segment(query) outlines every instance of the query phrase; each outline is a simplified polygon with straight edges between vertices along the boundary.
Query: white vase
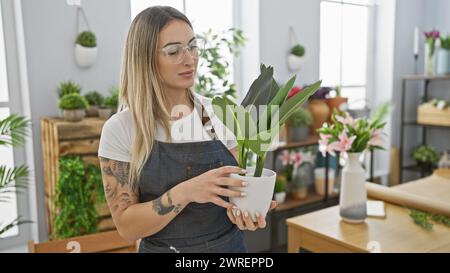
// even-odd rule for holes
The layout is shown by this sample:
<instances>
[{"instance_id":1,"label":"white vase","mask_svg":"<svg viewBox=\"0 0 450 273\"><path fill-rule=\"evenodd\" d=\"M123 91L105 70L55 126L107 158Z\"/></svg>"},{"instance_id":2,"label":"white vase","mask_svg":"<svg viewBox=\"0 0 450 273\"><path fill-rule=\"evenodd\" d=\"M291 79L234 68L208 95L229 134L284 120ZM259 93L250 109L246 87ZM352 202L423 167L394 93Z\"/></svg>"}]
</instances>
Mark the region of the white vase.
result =
<instances>
[{"instance_id":1,"label":"white vase","mask_svg":"<svg viewBox=\"0 0 450 273\"><path fill-rule=\"evenodd\" d=\"M91 48L82 46L76 43L75 48L75 58L78 65L83 68L87 68L91 66L95 63L97 56L98 48L96 47Z\"/></svg>"},{"instance_id":2,"label":"white vase","mask_svg":"<svg viewBox=\"0 0 450 273\"><path fill-rule=\"evenodd\" d=\"M367 216L366 202L367 204L367 196L365 176L365 170L363 169L359 160L361 153L348 153L348 158L342 172L341 188L339 206L340 204L340 216L345 222L352 223L363 223Z\"/></svg>"},{"instance_id":3,"label":"white vase","mask_svg":"<svg viewBox=\"0 0 450 273\"><path fill-rule=\"evenodd\" d=\"M244 197L230 197L230 202L236 205L241 212L247 211L250 215L253 221L256 221L255 214L257 212L265 218L270 206L274 192L276 178L276 174L274 171L264 168L261 177L253 177L255 167L247 167L247 176L241 176L237 174L231 174L230 177L235 179L239 179L248 182L248 185L244 187L231 187L229 188L240 191L244 191L248 194Z\"/></svg>"},{"instance_id":4,"label":"white vase","mask_svg":"<svg viewBox=\"0 0 450 273\"><path fill-rule=\"evenodd\" d=\"M434 50L432 55L430 55L431 46L429 43L425 43L425 53L424 57L425 61L424 60L425 68L425 74L428 75L434 75L436 72L436 50Z\"/></svg>"},{"instance_id":5,"label":"white vase","mask_svg":"<svg viewBox=\"0 0 450 273\"><path fill-rule=\"evenodd\" d=\"M436 70L437 74L442 75L450 74L450 50L440 48L437 53L437 66Z\"/></svg>"},{"instance_id":6,"label":"white vase","mask_svg":"<svg viewBox=\"0 0 450 273\"><path fill-rule=\"evenodd\" d=\"M292 71L296 72L300 70L304 62L304 61L303 57L300 57L293 54L289 54L287 61L288 63L288 68Z\"/></svg>"}]
</instances>

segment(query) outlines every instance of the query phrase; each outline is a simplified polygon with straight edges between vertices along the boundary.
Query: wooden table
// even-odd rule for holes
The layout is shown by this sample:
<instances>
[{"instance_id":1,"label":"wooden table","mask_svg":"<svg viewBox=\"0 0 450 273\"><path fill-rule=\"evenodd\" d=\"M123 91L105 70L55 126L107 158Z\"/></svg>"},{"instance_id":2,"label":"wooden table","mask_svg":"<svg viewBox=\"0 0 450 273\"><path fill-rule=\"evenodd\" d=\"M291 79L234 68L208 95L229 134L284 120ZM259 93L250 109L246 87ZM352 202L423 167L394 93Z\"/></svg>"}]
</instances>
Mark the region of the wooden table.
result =
<instances>
[{"instance_id":1,"label":"wooden table","mask_svg":"<svg viewBox=\"0 0 450 273\"><path fill-rule=\"evenodd\" d=\"M409 210L393 204L386 203L386 219L367 218L364 224L354 225L343 222L339 216L339 206L335 206L307 214L287 219L288 231L288 252L295 253L302 249L314 252L434 252L450 252L450 228L444 226L440 224L435 224L432 231L427 231L415 224L409 216Z\"/></svg>"}]
</instances>

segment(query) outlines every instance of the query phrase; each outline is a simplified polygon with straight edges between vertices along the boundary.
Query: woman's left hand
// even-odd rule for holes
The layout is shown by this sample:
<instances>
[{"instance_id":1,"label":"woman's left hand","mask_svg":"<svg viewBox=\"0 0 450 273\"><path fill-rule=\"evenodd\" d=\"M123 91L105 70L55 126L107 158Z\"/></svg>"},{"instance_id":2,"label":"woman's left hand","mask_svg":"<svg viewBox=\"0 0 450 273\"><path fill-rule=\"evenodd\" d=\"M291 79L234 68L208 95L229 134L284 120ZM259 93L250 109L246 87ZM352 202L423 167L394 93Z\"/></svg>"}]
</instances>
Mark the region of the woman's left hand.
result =
<instances>
[{"instance_id":1,"label":"woman's left hand","mask_svg":"<svg viewBox=\"0 0 450 273\"><path fill-rule=\"evenodd\" d=\"M254 231L259 228L265 228L266 226L266 222L264 217L258 213L256 213L255 217L257 218L257 222L253 222L248 212L244 211L240 211L237 207L233 207L233 209L227 209L227 214L232 223L237 225L240 230L247 230ZM277 205L277 202L272 200L270 206L269 211L274 209Z\"/></svg>"}]
</instances>

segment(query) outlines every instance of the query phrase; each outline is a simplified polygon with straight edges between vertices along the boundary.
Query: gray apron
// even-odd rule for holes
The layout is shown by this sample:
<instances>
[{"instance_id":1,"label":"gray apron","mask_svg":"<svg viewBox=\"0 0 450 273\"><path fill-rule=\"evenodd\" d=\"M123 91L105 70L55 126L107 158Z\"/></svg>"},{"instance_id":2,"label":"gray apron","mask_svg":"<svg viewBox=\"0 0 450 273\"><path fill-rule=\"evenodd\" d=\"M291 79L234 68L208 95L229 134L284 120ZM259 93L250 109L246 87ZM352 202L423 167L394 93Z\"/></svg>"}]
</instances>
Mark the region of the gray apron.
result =
<instances>
[{"instance_id":1,"label":"gray apron","mask_svg":"<svg viewBox=\"0 0 450 273\"><path fill-rule=\"evenodd\" d=\"M152 151L143 168L139 182L140 198L139 202L146 202L156 199L173 187L182 182L197 176L212 169L228 165L238 166L237 162L226 146L218 139L211 122L201 102L195 96L194 105L201 116L203 125L213 140L187 143L172 143L155 141ZM139 252L157 253L166 252L231 253L247 252L242 233L229 219L224 208L211 203L202 204L193 202L187 205L167 226L157 233L142 239L139 248ZM220 197L227 201L227 197Z\"/></svg>"}]
</instances>

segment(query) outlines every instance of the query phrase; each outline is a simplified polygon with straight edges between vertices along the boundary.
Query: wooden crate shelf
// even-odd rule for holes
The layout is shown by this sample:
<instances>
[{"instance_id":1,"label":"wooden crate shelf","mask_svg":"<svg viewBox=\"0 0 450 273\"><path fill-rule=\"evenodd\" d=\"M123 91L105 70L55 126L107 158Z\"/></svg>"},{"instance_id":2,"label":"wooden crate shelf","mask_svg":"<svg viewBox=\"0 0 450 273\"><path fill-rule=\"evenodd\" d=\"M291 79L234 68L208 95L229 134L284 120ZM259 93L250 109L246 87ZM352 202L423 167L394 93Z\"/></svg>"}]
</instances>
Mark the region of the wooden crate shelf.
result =
<instances>
[{"instance_id":1,"label":"wooden crate shelf","mask_svg":"<svg viewBox=\"0 0 450 273\"><path fill-rule=\"evenodd\" d=\"M80 156L85 163L99 166L99 162L97 154L101 132L105 120L97 118L86 118L79 122L67 122L60 118L43 118L41 121L41 129L42 149L44 174L46 217L49 234L52 232L52 228L54 207L51 201L54 198L56 185L59 174L59 159L63 156L75 155ZM99 230L101 231L112 230L114 227L109 210L106 204L96 206L100 217Z\"/></svg>"}]
</instances>

